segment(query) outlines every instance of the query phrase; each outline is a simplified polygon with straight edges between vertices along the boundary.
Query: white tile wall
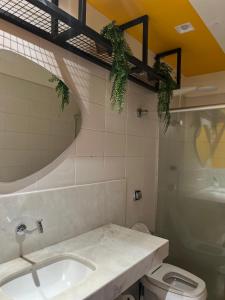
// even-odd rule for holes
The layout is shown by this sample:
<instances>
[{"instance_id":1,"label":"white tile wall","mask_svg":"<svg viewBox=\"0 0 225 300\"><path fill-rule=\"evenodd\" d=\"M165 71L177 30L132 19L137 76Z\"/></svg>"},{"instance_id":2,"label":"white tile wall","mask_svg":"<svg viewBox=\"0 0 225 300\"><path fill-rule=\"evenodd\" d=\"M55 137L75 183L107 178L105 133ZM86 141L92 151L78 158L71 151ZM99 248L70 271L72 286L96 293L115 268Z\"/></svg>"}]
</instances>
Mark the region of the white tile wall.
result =
<instances>
[{"instance_id":1,"label":"white tile wall","mask_svg":"<svg viewBox=\"0 0 225 300\"><path fill-rule=\"evenodd\" d=\"M78 157L75 162L76 170L76 184L83 184L87 183L100 182L104 180L104 158L102 157Z\"/></svg>"},{"instance_id":2,"label":"white tile wall","mask_svg":"<svg viewBox=\"0 0 225 300\"><path fill-rule=\"evenodd\" d=\"M98 157L103 157L104 153L104 138L105 134L103 131L99 131L89 130L83 129L81 133L77 138L76 141L76 155L79 156L86 156L93 157L91 156Z\"/></svg>"},{"instance_id":3,"label":"white tile wall","mask_svg":"<svg viewBox=\"0 0 225 300\"><path fill-rule=\"evenodd\" d=\"M108 156L117 157L123 157L125 154L125 152L126 138L124 134L119 134L107 132L105 132L104 139L104 155L108 157Z\"/></svg>"},{"instance_id":4,"label":"white tile wall","mask_svg":"<svg viewBox=\"0 0 225 300\"><path fill-rule=\"evenodd\" d=\"M125 158L123 157L106 157L104 160L104 179L107 180L111 180L119 178L124 178L125 176Z\"/></svg>"},{"instance_id":5,"label":"white tile wall","mask_svg":"<svg viewBox=\"0 0 225 300\"><path fill-rule=\"evenodd\" d=\"M104 131L105 127L105 112L104 105L101 105L93 103L87 101L83 101L81 104L82 118L82 128L86 129L90 129L95 130Z\"/></svg>"},{"instance_id":6,"label":"white tile wall","mask_svg":"<svg viewBox=\"0 0 225 300\"><path fill-rule=\"evenodd\" d=\"M108 79L109 75L108 71L96 66L41 39L35 40L32 35L0 20L0 47L7 49L11 45L10 41L14 39L18 45L17 52L34 60L26 49L34 49L36 56L35 61L59 75L61 74L75 95L82 112L82 128L74 144L58 159L48 167L40 171L29 179L16 183L15 187L0 185L0 191L5 192L13 188L13 191L20 189L24 192L29 190L29 195L11 196L9 203L4 198L0 199L0 213L3 208L5 215L14 207L19 217L28 214L44 215L47 231L44 239L38 238L34 247L28 240L27 249L37 248L80 233L107 222L113 222L119 224L130 226L137 222L144 222L154 231L157 184L158 136L158 122L156 114L156 96L149 91L129 82L124 112L119 114L111 110L110 99L110 85ZM5 239L13 253L8 253L7 259L18 254L12 235L12 240ZM149 114L141 119L137 118L136 110L139 106L149 110ZM143 191L143 199L137 202L133 202L133 193L136 188ZM59 211L62 215L61 232L58 231ZM40 192L44 189L51 189L51 192ZM33 196L36 202L29 201ZM54 211L58 217L54 220ZM0 258L5 255L0 252Z\"/></svg>"}]
</instances>

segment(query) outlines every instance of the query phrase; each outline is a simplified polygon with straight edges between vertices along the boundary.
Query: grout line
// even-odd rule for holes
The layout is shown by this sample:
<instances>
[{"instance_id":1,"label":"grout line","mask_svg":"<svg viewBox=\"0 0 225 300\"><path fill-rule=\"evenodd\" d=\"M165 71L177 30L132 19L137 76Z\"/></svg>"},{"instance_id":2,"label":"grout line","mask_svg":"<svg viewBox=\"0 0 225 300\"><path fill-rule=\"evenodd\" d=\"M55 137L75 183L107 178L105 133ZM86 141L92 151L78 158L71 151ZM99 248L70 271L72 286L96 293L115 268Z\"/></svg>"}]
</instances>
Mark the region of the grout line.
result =
<instances>
[{"instance_id":1,"label":"grout line","mask_svg":"<svg viewBox=\"0 0 225 300\"><path fill-rule=\"evenodd\" d=\"M124 164L125 169L124 171L126 181L125 179L125 183L126 185L125 194L125 226L127 226L128 212L127 210L128 206L128 191L127 174L127 158L128 158L126 154L128 149L127 150L128 142L128 131L127 133L128 125L128 120L129 102L128 95L129 91L127 91L126 100L127 101L126 106L126 113L125 130L125 166ZM130 86L130 84L128 87L129 90Z\"/></svg>"}]
</instances>

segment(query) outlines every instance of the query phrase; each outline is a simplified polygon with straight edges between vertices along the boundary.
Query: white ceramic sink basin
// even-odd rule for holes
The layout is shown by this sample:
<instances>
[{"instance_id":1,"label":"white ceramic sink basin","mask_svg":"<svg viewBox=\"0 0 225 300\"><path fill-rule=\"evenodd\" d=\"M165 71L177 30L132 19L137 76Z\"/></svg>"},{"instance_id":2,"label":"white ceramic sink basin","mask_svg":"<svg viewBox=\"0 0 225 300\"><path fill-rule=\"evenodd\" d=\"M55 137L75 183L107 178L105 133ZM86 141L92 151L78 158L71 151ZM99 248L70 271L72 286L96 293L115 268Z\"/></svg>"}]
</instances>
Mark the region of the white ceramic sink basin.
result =
<instances>
[{"instance_id":1,"label":"white ceramic sink basin","mask_svg":"<svg viewBox=\"0 0 225 300\"><path fill-rule=\"evenodd\" d=\"M50 262L42 263L41 266L37 266L36 274L38 278L40 283L39 287L36 286L34 280L35 272L31 272L26 274L22 274L18 275L10 280L7 280L7 282L1 286L2 291L12 300L42 300L51 299L56 296L73 286L75 286L85 279L88 275L94 271L94 267L89 264L85 264L71 258L60 258Z\"/></svg>"}]
</instances>

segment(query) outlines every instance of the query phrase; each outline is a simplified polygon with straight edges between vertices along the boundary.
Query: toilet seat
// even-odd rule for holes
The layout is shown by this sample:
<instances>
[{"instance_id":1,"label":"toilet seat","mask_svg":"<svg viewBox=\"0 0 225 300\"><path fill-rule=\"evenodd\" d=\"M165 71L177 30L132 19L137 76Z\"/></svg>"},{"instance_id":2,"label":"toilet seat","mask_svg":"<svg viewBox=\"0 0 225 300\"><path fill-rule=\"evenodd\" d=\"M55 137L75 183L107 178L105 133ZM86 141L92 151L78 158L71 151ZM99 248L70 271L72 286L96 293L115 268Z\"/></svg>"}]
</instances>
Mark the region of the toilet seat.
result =
<instances>
[{"instance_id":1,"label":"toilet seat","mask_svg":"<svg viewBox=\"0 0 225 300\"><path fill-rule=\"evenodd\" d=\"M150 290L150 286L153 285L159 288L170 292L176 294L181 295L185 297L196 298L200 297L204 293L206 293L206 287L205 282L196 276L178 267L169 264L163 263L159 268L154 271L149 272L142 280L143 285Z\"/></svg>"},{"instance_id":2,"label":"toilet seat","mask_svg":"<svg viewBox=\"0 0 225 300\"><path fill-rule=\"evenodd\" d=\"M191 299L196 300L206 300L207 296L207 292L205 282L198 277L189 272L182 269L173 265L162 263L161 265L155 268L142 278L141 281L145 288L149 291L154 295L157 295L157 299L162 299L169 300L173 299L182 300L180 299L187 300ZM146 225L142 223L137 223L131 228L144 233L151 234Z\"/></svg>"},{"instance_id":3,"label":"toilet seat","mask_svg":"<svg viewBox=\"0 0 225 300\"><path fill-rule=\"evenodd\" d=\"M142 223L137 223L130 228L132 229L143 233L147 233L151 235L151 233L146 225Z\"/></svg>"}]
</instances>

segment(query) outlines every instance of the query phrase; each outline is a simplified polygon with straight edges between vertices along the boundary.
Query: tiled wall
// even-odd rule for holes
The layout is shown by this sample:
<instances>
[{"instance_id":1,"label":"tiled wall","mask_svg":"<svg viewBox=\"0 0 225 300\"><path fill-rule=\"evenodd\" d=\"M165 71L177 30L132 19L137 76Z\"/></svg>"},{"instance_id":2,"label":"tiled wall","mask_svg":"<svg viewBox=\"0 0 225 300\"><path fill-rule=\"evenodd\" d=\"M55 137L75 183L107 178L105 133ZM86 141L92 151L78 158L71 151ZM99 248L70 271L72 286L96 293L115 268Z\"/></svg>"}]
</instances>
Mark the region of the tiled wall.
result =
<instances>
[{"instance_id":1,"label":"tiled wall","mask_svg":"<svg viewBox=\"0 0 225 300\"><path fill-rule=\"evenodd\" d=\"M133 225L136 221L145 222L154 232L157 185L158 135L158 122L156 110L156 96L149 91L129 82L125 110L120 114L113 112L109 103L110 93L109 72L82 59L3 21L0 21L0 47L12 50L33 60L55 74L62 77L71 89L80 105L82 116L82 128L75 142L53 163L28 178L12 184L0 184L1 194L19 190L20 194L16 196L3 196L0 200L0 210L3 214L1 222L14 210L19 213L15 216L30 215L37 213L36 217L40 217L44 214L46 222L50 222L56 211L60 209L61 217L54 220L51 226L46 223L46 228L52 227L53 233L48 235L48 240L44 245L55 242L111 221L129 226ZM121 197L115 185L125 181L126 185L126 197ZM139 106L150 111L147 116L138 119L136 111ZM133 193L135 189L142 190L143 199L137 202L133 202ZM71 234L68 224L70 219L74 219L73 229ZM89 191L97 186L98 191L94 197ZM15 255L14 243L11 248L7 255ZM83 191L83 196L79 198L76 193L77 189ZM105 195L102 191L108 184L110 187ZM13 240L15 235L11 225L10 233ZM40 237L36 234L37 243L41 243ZM63 233L56 237L54 231ZM108 210L103 210L103 206L108 206ZM5 246L9 239L7 235ZM27 245L27 252L31 246ZM66 219L69 213L71 218Z\"/></svg>"}]
</instances>

